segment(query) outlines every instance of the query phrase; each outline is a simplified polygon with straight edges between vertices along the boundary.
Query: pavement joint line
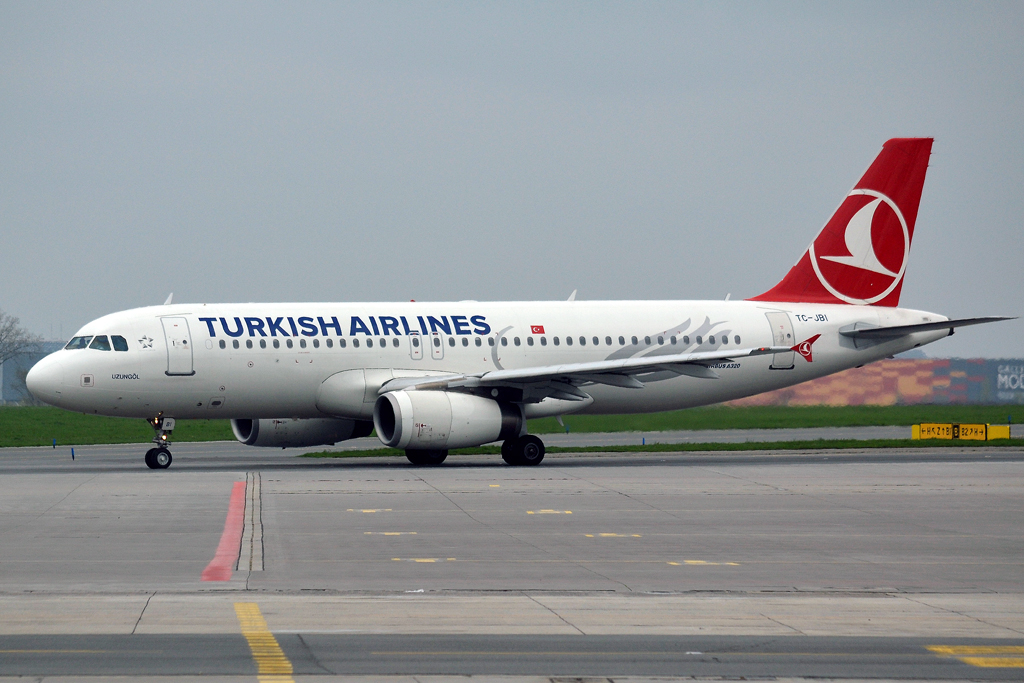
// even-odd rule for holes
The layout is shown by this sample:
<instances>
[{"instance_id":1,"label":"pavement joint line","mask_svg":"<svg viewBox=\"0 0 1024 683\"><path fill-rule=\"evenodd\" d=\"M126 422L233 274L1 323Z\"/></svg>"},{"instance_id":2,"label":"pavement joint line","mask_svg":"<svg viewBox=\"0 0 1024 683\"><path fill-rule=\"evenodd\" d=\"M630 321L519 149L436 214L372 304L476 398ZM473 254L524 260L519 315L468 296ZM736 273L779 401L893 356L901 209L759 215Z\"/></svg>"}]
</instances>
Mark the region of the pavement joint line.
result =
<instances>
[{"instance_id":1,"label":"pavement joint line","mask_svg":"<svg viewBox=\"0 0 1024 683\"><path fill-rule=\"evenodd\" d=\"M292 665L269 628L256 603L235 603L234 607L243 634L249 645L258 669L258 682L263 683L294 683Z\"/></svg>"}]
</instances>

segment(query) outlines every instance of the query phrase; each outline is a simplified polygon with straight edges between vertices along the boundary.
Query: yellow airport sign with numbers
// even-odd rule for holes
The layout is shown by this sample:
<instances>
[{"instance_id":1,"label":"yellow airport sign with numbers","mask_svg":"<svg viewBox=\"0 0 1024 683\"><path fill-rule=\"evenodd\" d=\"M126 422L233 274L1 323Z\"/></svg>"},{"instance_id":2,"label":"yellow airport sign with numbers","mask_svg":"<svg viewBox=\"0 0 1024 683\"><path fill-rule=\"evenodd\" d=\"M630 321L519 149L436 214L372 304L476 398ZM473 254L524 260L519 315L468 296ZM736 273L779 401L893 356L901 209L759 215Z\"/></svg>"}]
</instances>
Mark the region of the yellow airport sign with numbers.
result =
<instances>
[{"instance_id":1,"label":"yellow airport sign with numbers","mask_svg":"<svg viewBox=\"0 0 1024 683\"><path fill-rule=\"evenodd\" d=\"M912 426L912 440L927 439L984 441L996 439L1010 438L1010 429L1008 425L971 424L960 423L923 423Z\"/></svg>"}]
</instances>

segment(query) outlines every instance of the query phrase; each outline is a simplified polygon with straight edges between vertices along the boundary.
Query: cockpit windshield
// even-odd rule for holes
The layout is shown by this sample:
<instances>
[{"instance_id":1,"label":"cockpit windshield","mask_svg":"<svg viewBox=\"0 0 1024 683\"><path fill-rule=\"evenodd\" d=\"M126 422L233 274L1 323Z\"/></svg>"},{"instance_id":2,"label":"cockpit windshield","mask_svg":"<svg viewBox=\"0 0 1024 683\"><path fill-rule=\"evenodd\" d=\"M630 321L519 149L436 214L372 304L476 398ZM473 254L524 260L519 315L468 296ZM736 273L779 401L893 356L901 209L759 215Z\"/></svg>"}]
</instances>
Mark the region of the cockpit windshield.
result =
<instances>
[{"instance_id":1,"label":"cockpit windshield","mask_svg":"<svg viewBox=\"0 0 1024 683\"><path fill-rule=\"evenodd\" d=\"M106 351L110 351L111 347L107 335L100 335L95 337L89 347L91 349Z\"/></svg>"},{"instance_id":2,"label":"cockpit windshield","mask_svg":"<svg viewBox=\"0 0 1024 683\"><path fill-rule=\"evenodd\" d=\"M115 351L123 352L128 350L128 346L127 342L124 337L117 335L112 335L111 340Z\"/></svg>"},{"instance_id":3,"label":"cockpit windshield","mask_svg":"<svg viewBox=\"0 0 1024 683\"><path fill-rule=\"evenodd\" d=\"M91 336L78 336L69 341L65 348L69 350L80 349L86 348L92 338Z\"/></svg>"}]
</instances>

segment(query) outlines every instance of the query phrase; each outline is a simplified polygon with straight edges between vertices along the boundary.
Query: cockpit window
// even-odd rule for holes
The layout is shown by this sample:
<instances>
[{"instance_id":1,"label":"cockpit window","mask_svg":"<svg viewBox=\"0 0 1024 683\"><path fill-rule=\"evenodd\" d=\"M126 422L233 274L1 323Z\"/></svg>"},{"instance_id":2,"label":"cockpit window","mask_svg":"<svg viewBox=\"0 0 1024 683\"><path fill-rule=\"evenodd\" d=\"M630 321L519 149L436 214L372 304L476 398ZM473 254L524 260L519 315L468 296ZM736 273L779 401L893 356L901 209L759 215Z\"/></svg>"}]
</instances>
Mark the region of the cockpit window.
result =
<instances>
[{"instance_id":1,"label":"cockpit window","mask_svg":"<svg viewBox=\"0 0 1024 683\"><path fill-rule=\"evenodd\" d=\"M128 346L127 342L124 337L116 335L112 335L111 338L112 345L114 350L121 352L128 351Z\"/></svg>"},{"instance_id":2,"label":"cockpit window","mask_svg":"<svg viewBox=\"0 0 1024 683\"><path fill-rule=\"evenodd\" d=\"M91 349L106 351L110 351L111 349L110 344L106 335L100 335L95 337L89 347Z\"/></svg>"},{"instance_id":3,"label":"cockpit window","mask_svg":"<svg viewBox=\"0 0 1024 683\"><path fill-rule=\"evenodd\" d=\"M69 341L65 348L69 350L80 349L86 348L92 338L91 336L78 336Z\"/></svg>"}]
</instances>

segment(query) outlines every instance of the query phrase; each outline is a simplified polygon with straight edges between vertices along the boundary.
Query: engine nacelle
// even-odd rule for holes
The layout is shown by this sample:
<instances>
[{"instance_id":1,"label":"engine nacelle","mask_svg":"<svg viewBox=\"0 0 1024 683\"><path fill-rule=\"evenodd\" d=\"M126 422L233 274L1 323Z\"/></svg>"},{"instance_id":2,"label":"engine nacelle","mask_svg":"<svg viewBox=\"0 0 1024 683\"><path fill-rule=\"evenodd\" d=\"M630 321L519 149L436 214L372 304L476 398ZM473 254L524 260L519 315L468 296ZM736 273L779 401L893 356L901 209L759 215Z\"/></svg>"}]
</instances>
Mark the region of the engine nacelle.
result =
<instances>
[{"instance_id":1,"label":"engine nacelle","mask_svg":"<svg viewBox=\"0 0 1024 683\"><path fill-rule=\"evenodd\" d=\"M385 445L402 449L444 449L476 446L520 435L524 422L523 413L518 406L473 395L442 391L393 391L380 396L374 405L374 423L378 437Z\"/></svg>"},{"instance_id":2,"label":"engine nacelle","mask_svg":"<svg viewBox=\"0 0 1024 683\"><path fill-rule=\"evenodd\" d=\"M231 419L232 430L237 440L246 445L260 447L305 447L321 445L332 445L336 442L354 438L369 436L373 428L373 422L358 420L334 419L302 419L287 418L283 419Z\"/></svg>"}]
</instances>

